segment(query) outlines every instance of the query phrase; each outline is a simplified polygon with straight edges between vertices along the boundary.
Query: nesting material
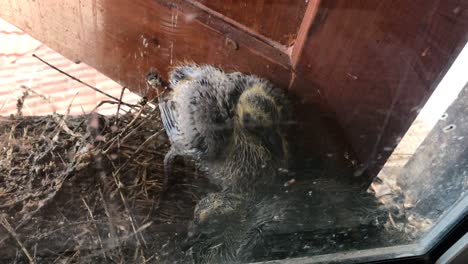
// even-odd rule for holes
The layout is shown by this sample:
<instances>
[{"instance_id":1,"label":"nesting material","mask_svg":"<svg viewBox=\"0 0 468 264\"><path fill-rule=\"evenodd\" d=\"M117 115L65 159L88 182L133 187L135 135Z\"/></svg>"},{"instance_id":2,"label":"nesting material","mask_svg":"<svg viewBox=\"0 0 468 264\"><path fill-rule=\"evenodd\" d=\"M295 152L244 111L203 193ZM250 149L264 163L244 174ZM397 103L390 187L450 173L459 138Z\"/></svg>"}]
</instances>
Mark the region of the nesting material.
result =
<instances>
[{"instance_id":1,"label":"nesting material","mask_svg":"<svg viewBox=\"0 0 468 264\"><path fill-rule=\"evenodd\" d=\"M0 226L0 263L23 262L28 263L143 263L170 257L184 262L185 257L177 247L178 237L184 234L187 222L192 219L194 204L211 189L208 181L198 175L194 167L186 161L175 169L170 184L165 181L162 160L168 149L168 142L160 121L158 108L147 104L131 107L114 116L103 116L95 114L74 117L58 115L39 117L22 117L20 114L0 120Z\"/></svg>"},{"instance_id":2,"label":"nesting material","mask_svg":"<svg viewBox=\"0 0 468 264\"><path fill-rule=\"evenodd\" d=\"M159 108L147 101L134 106L117 101L105 102L118 105L118 113L113 116L102 116L95 113L81 116L53 115L42 117L22 117L21 108L28 93L18 100L18 115L0 120L0 253L0 263L192 263L193 252L182 250L189 224L193 218L195 205L210 192L220 192L217 188L209 183L189 160L177 160L169 180L165 178L163 160L169 148L169 143L161 122ZM239 210L236 214L250 214L250 222L241 221L230 228L250 239L255 238L250 231L261 230L265 219L271 219L270 226L289 229L304 223L310 228L289 233L262 233L263 239L248 252L246 259L257 261L329 253L350 249L362 249L396 244L407 239L400 236L398 225L402 220L385 213L369 194L362 196L348 184L330 179L320 179L321 173L302 171L281 184L286 190L256 203L247 202L248 210ZM300 204L283 215L277 213L279 208L289 209ZM387 223L391 223L396 233L388 233ZM351 225L364 219L372 219L363 224ZM279 173L287 175L289 171L279 167ZM351 216L364 216L353 222ZM190 249L204 253L202 242L202 248ZM328 219L344 219L343 223ZM310 211L311 215L296 213Z\"/></svg>"}]
</instances>

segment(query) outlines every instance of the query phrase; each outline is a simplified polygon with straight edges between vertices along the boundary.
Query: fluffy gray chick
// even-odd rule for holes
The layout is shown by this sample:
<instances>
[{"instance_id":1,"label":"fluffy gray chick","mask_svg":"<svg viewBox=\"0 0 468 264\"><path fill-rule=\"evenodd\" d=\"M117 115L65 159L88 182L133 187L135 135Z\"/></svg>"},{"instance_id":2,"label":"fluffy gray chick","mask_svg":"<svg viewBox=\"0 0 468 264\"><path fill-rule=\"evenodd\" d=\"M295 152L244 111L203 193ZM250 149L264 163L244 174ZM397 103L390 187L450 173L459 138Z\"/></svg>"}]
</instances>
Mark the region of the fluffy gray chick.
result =
<instances>
[{"instance_id":1,"label":"fluffy gray chick","mask_svg":"<svg viewBox=\"0 0 468 264\"><path fill-rule=\"evenodd\" d=\"M248 195L260 195L264 191L269 192L274 183L279 180L279 170L288 167L289 149L284 129L290 120L290 106L282 91L267 81L254 76L235 73L230 76L236 76L236 88L240 91L240 95L235 105L232 127L232 133L221 158L207 162L207 167L215 178L220 180L224 189Z\"/></svg>"},{"instance_id":2,"label":"fluffy gray chick","mask_svg":"<svg viewBox=\"0 0 468 264\"><path fill-rule=\"evenodd\" d=\"M212 263L246 263L291 257L319 254L347 249L359 249L368 245L382 245L382 234L386 213L381 210L374 197L358 189L343 183L326 179L315 179L308 182L303 182L285 192L273 193L258 200L246 199L245 195L237 195L230 193L219 193L211 194L201 200L194 211L194 220L190 225L188 238L185 247L191 247L191 253L195 262L199 264Z\"/></svg>"},{"instance_id":3,"label":"fluffy gray chick","mask_svg":"<svg viewBox=\"0 0 468 264\"><path fill-rule=\"evenodd\" d=\"M163 124L171 144L170 151L166 154L164 162L166 176L170 175L174 158L178 156L184 156L194 158L198 160L211 160L220 154L232 132L232 119L235 100L238 95L233 78L216 68L206 65L201 66L195 65L183 65L174 68L169 77L170 91L164 94L164 98L160 97L159 104Z\"/></svg>"},{"instance_id":4,"label":"fluffy gray chick","mask_svg":"<svg viewBox=\"0 0 468 264\"><path fill-rule=\"evenodd\" d=\"M211 66L185 65L174 68L170 75L171 91L159 102L163 123L172 145L165 159L166 176L170 175L173 159L177 156L187 156L197 159L202 168L207 172L209 178L224 189L231 189L238 190L271 182L278 168L285 167L288 159L288 148L281 125L287 122L289 118L289 106L282 92L267 81L254 76L237 73L227 74L220 70Z\"/></svg>"},{"instance_id":5,"label":"fluffy gray chick","mask_svg":"<svg viewBox=\"0 0 468 264\"><path fill-rule=\"evenodd\" d=\"M236 252L247 235L244 231L246 226L242 224L246 221L245 208L248 203L245 197L228 192L221 192L219 193L212 193L200 200L195 209L193 222L189 225L187 238L182 246L184 250L189 249L195 263L199 264L204 263L236 263L239 259Z\"/></svg>"}]
</instances>

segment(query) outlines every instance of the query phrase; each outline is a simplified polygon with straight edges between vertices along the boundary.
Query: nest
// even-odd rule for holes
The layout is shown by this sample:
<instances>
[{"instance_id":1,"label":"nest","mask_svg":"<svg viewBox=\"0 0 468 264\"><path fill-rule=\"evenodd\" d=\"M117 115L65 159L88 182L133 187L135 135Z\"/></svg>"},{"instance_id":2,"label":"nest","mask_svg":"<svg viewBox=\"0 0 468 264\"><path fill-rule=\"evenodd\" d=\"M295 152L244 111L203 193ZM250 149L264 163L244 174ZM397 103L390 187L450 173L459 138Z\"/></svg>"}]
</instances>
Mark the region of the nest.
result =
<instances>
[{"instance_id":1,"label":"nest","mask_svg":"<svg viewBox=\"0 0 468 264\"><path fill-rule=\"evenodd\" d=\"M165 178L163 160L169 148L169 143L161 122L159 109L150 103L142 102L137 105L130 105L117 100L106 102L119 105L115 116L104 116L93 113L83 116L53 115L42 117L24 117L20 114L23 103L28 94L26 93L18 101L18 114L7 119L0 119L0 235L0 263L191 263L193 258L180 248L181 240L185 239L188 222L192 221L194 208L198 201L209 192L217 191L189 160L177 160L169 180ZM384 246L408 239L400 234L386 233L385 218L373 232L364 227L363 231L342 230L337 227L301 234L273 235L266 247L279 249L267 259L288 257L293 253L301 256L337 252L345 244L355 249ZM316 201L327 201L316 206L318 212L330 207L328 195L337 196L336 207L328 214L332 216L364 208L379 221L382 212L377 206L340 209L339 205L347 205L344 193L350 186L343 184L326 185L326 181L319 181L319 172L297 174L297 185L304 184L316 197ZM373 238L360 239L363 233L375 233ZM389 213L392 226L397 225ZM323 246L321 241L328 241L328 247ZM294 245L302 246L294 250ZM295 182L293 177L288 184ZM322 183L315 187L316 181ZM298 177L303 174L304 179Z\"/></svg>"},{"instance_id":2,"label":"nest","mask_svg":"<svg viewBox=\"0 0 468 264\"><path fill-rule=\"evenodd\" d=\"M191 162L179 161L168 184L165 178L162 161L169 146L160 118L158 108L146 103L123 111L119 106L120 112L114 116L105 116L94 114L80 116L54 115L42 117L21 117L20 112L15 116L0 121L0 225L1 263L131 263L149 263L172 259L185 263L189 261L177 245L193 215L193 209L198 200L213 188L206 179L201 176Z\"/></svg>"}]
</instances>

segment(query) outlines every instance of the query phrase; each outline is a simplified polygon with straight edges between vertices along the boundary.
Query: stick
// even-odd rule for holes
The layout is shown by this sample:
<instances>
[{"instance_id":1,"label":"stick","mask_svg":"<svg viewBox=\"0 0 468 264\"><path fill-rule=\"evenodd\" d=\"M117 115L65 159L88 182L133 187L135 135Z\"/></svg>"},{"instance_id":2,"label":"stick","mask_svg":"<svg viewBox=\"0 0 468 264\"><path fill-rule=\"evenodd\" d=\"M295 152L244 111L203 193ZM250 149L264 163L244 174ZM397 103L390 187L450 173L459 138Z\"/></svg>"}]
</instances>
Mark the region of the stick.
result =
<instances>
[{"instance_id":1,"label":"stick","mask_svg":"<svg viewBox=\"0 0 468 264\"><path fill-rule=\"evenodd\" d=\"M98 240L102 250L104 251L102 252L105 259L107 259L106 253L105 253L102 241L101 236L99 233L99 229L95 221L94 215L93 214L90 208L86 202L86 201L82 195L81 198L86 208L87 209L93 223L96 229L97 234L98 236Z\"/></svg>"},{"instance_id":2,"label":"stick","mask_svg":"<svg viewBox=\"0 0 468 264\"><path fill-rule=\"evenodd\" d=\"M117 109L115 123L116 127L118 124L120 111L122 99L124 94L124 92L126 88L127 87L123 87L121 91L120 97L119 99L119 103Z\"/></svg>"},{"instance_id":3,"label":"stick","mask_svg":"<svg viewBox=\"0 0 468 264\"><path fill-rule=\"evenodd\" d=\"M49 97L43 94L37 92L32 89L31 88L24 85L19 86L23 89L24 89L29 92L38 96L42 99L48 102L48 103L52 108L54 114L56 112L56 108Z\"/></svg>"},{"instance_id":4,"label":"stick","mask_svg":"<svg viewBox=\"0 0 468 264\"><path fill-rule=\"evenodd\" d=\"M61 130L58 128L62 128L65 131L72 136L76 137L80 137L71 131L71 129L67 126L66 121L67 117L68 118L70 111L72 105L74 100L78 94L80 92L77 92L72 98L67 108L66 113L61 120L56 129L58 131L52 139L55 143L57 140Z\"/></svg>"},{"instance_id":5,"label":"stick","mask_svg":"<svg viewBox=\"0 0 468 264\"><path fill-rule=\"evenodd\" d=\"M114 226L112 222L112 216L107 205L105 198L100 188L98 189L99 193L105 213L108 219L109 233L109 237L106 247L108 246L111 248L120 248L120 241Z\"/></svg>"},{"instance_id":6,"label":"stick","mask_svg":"<svg viewBox=\"0 0 468 264\"><path fill-rule=\"evenodd\" d=\"M35 264L35 262L33 258L28 251L24 246L20 240L19 240L18 236L12 227L4 216L2 216L0 222L2 225L8 232L16 241L28 259L31 264Z\"/></svg>"},{"instance_id":7,"label":"stick","mask_svg":"<svg viewBox=\"0 0 468 264\"><path fill-rule=\"evenodd\" d=\"M31 55L43 63L47 65L53 69L59 72L76 81L99 93L100 93L116 101L120 101L121 104L126 105L130 107L135 107L136 105L129 104L122 102L117 98L107 93L102 91L95 87L90 85L71 75L63 71L47 62L36 55L34 54Z\"/></svg>"},{"instance_id":8,"label":"stick","mask_svg":"<svg viewBox=\"0 0 468 264\"><path fill-rule=\"evenodd\" d=\"M161 134L164 130L165 129L162 129L160 130L149 137L137 148L134 152L124 163L124 164L119 167L113 174L114 175L118 175L122 169L130 163L147 143L148 143Z\"/></svg>"},{"instance_id":9,"label":"stick","mask_svg":"<svg viewBox=\"0 0 468 264\"><path fill-rule=\"evenodd\" d=\"M143 112L144 111L144 107L142 107L137 113L130 123L125 126L121 131L121 132L112 138L109 142L107 147L102 152L103 154L107 154L107 153L115 143L123 134L127 132L127 131L138 119Z\"/></svg>"}]
</instances>

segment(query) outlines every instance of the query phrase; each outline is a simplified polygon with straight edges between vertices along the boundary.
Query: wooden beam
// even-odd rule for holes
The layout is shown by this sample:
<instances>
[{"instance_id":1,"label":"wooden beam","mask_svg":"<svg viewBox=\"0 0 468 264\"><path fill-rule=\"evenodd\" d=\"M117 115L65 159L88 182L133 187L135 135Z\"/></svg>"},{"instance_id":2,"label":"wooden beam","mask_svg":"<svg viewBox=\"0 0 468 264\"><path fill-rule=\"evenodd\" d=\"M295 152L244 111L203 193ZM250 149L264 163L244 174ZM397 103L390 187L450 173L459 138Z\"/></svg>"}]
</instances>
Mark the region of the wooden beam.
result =
<instances>
[{"instance_id":1,"label":"wooden beam","mask_svg":"<svg viewBox=\"0 0 468 264\"><path fill-rule=\"evenodd\" d=\"M313 25L319 24L319 21L316 21L317 14L319 13L321 2L323 0L310 0L308 3L307 8L305 13L294 44L289 51L291 59L291 63L294 68L296 67L300 59L306 43L309 38L309 34Z\"/></svg>"},{"instance_id":2,"label":"wooden beam","mask_svg":"<svg viewBox=\"0 0 468 264\"><path fill-rule=\"evenodd\" d=\"M305 15L307 7L309 2L315 2L316 0L303 1L291 0L200 0L189 0L189 1L198 3L206 8L215 11L236 22L264 37L286 47L292 46L295 42L301 24Z\"/></svg>"},{"instance_id":3,"label":"wooden beam","mask_svg":"<svg viewBox=\"0 0 468 264\"><path fill-rule=\"evenodd\" d=\"M48 0L44 1L10 0L0 0L0 16L70 59L83 61L135 92L152 97L156 93L146 86L144 78L151 67L155 67L165 77L169 69L177 63L185 60L216 65L220 65L227 70L237 70L262 76L270 79L280 86L287 86L290 77L289 58L283 51L249 32L246 32L225 20L195 6L187 1L139 0L135 1L121 0L93 0L70 1Z\"/></svg>"},{"instance_id":4,"label":"wooden beam","mask_svg":"<svg viewBox=\"0 0 468 264\"><path fill-rule=\"evenodd\" d=\"M386 1L364 0L355 1L343 0L323 0L313 25L310 30L301 55L295 63L295 77L292 81L290 91L307 102L318 105L320 109L338 121L348 142L352 145L360 161L361 168L357 174L367 170L373 175L379 170L412 122L431 93L468 39L468 5L466 1L452 0L448 1L428 0L402 0Z\"/></svg>"}]
</instances>

